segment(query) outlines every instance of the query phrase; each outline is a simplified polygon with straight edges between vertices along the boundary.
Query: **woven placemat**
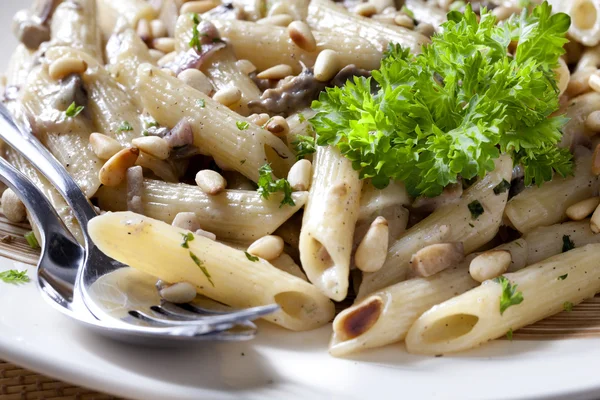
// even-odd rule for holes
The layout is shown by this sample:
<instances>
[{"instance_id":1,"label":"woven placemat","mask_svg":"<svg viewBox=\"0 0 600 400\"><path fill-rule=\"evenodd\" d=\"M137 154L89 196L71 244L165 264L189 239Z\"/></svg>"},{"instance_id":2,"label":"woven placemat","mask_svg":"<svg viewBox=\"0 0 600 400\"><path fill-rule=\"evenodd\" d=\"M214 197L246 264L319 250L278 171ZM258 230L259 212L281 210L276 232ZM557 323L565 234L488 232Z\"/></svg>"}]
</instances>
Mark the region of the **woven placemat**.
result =
<instances>
[{"instance_id":1,"label":"woven placemat","mask_svg":"<svg viewBox=\"0 0 600 400\"><path fill-rule=\"evenodd\" d=\"M13 364L2 361L0 361L0 400L115 400L120 398L109 395L103 394L87 389L53 379L22 368Z\"/></svg>"}]
</instances>

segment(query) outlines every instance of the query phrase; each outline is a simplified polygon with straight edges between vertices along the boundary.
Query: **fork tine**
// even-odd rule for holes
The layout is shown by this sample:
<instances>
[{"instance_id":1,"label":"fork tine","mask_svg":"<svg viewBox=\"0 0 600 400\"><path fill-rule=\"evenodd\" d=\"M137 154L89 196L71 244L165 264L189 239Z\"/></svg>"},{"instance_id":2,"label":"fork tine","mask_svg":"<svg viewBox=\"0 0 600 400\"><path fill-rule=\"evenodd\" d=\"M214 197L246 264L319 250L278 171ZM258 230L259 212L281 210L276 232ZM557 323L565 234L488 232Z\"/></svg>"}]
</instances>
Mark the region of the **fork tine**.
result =
<instances>
[{"instance_id":1,"label":"fork tine","mask_svg":"<svg viewBox=\"0 0 600 400\"><path fill-rule=\"evenodd\" d=\"M185 321L189 321L198 320L202 316L194 312L187 311L184 307L180 307L172 303L164 302L160 305L150 307L150 309L156 313L172 318L179 320ZM249 320L247 321L243 321L238 323L238 325L242 325L250 328L254 328L257 326ZM231 313L222 312L218 312L218 315L229 314Z\"/></svg>"},{"instance_id":2,"label":"fork tine","mask_svg":"<svg viewBox=\"0 0 600 400\"><path fill-rule=\"evenodd\" d=\"M192 326L206 329L199 330L197 334L204 334L229 329L236 325L235 322L227 321L222 322L220 321L213 322L200 319L192 320L176 320L169 318L158 318L138 310L133 310L128 313L131 316L155 326L169 326L173 327L180 326Z\"/></svg>"}]
</instances>

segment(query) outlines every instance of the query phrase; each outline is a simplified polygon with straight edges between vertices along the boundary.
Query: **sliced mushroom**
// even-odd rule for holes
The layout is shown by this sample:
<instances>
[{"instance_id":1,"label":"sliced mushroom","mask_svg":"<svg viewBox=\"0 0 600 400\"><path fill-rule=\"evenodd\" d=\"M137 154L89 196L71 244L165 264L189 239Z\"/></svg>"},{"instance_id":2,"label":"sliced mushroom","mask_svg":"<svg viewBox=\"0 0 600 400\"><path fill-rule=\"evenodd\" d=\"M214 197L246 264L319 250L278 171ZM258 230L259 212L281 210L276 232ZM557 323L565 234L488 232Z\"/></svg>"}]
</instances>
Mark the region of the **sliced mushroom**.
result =
<instances>
[{"instance_id":1,"label":"sliced mushroom","mask_svg":"<svg viewBox=\"0 0 600 400\"><path fill-rule=\"evenodd\" d=\"M450 243L440 243L427 246L420 250L412 256L410 263L411 269L416 276L426 277L433 275L447 268L454 266L464 259L464 248L462 242L454 242Z\"/></svg>"},{"instance_id":2,"label":"sliced mushroom","mask_svg":"<svg viewBox=\"0 0 600 400\"><path fill-rule=\"evenodd\" d=\"M143 187L143 171L141 166L136 166L128 168L126 175L127 187L127 207L128 211L131 211L139 214L143 214L143 205L142 201Z\"/></svg>"},{"instance_id":3,"label":"sliced mushroom","mask_svg":"<svg viewBox=\"0 0 600 400\"><path fill-rule=\"evenodd\" d=\"M190 122L186 119L181 119L176 125L169 133L164 136L165 140L168 142L170 147L174 149L189 145L193 145L194 139L192 128Z\"/></svg>"},{"instance_id":4,"label":"sliced mushroom","mask_svg":"<svg viewBox=\"0 0 600 400\"><path fill-rule=\"evenodd\" d=\"M78 106L84 106L84 115L87 109L88 97L87 93L85 90L82 78L77 74L71 74L60 81L60 89L56 94L54 98L54 108L60 110L64 110L73 102Z\"/></svg>"}]
</instances>

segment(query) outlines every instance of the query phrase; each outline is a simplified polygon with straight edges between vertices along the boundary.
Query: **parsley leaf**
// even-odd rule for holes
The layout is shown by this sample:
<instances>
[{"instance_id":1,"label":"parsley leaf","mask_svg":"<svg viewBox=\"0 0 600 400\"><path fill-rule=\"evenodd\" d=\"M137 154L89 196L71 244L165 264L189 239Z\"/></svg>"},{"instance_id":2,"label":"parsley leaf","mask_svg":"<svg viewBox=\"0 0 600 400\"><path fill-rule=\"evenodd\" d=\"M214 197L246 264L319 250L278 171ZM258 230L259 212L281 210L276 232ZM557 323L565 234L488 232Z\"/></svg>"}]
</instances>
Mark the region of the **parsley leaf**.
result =
<instances>
[{"instance_id":1,"label":"parsley leaf","mask_svg":"<svg viewBox=\"0 0 600 400\"><path fill-rule=\"evenodd\" d=\"M296 139L292 143L295 153L296 151L296 156L297 160L301 160L307 155L312 154L316 151L315 144L315 140L312 136L296 135Z\"/></svg>"},{"instance_id":2,"label":"parsley leaf","mask_svg":"<svg viewBox=\"0 0 600 400\"><path fill-rule=\"evenodd\" d=\"M190 257L194 262L200 269L207 278L213 287L215 286L213 280L212 282L211 276L208 271L204 265L203 261L198 258L194 253L190 251L189 253Z\"/></svg>"},{"instance_id":3,"label":"parsley leaf","mask_svg":"<svg viewBox=\"0 0 600 400\"><path fill-rule=\"evenodd\" d=\"M564 51L565 35L570 23L570 17L563 13L552 14L550 6L545 2L530 12L526 11L501 25L497 25L496 17L484 10L479 18L468 3L464 14L451 10L441 32L433 35L431 44L423 47L421 54L415 55L397 45L391 45L378 70L373 70L371 78L355 77L343 86L327 88L311 106L317 113L310 121L317 132L317 145L336 145L360 173L360 178L371 178L375 187L384 188L392 178L403 181L410 195L437 196L447 186L458 181L459 176L466 180L483 176L494 168L494 162L503 152L511 155L515 164L523 164L526 185L534 182L538 185L552 178L553 172L564 177L572 172L572 156L568 149L556 147L562 137L561 129L566 122L565 118L551 115L559 109L557 84L554 69ZM507 51L511 43L518 43L514 57Z\"/></svg>"},{"instance_id":4,"label":"parsley leaf","mask_svg":"<svg viewBox=\"0 0 600 400\"><path fill-rule=\"evenodd\" d=\"M255 262L259 260L259 257L251 255L250 253L246 252L244 252L248 260L253 261L251 262Z\"/></svg>"},{"instance_id":5,"label":"parsley leaf","mask_svg":"<svg viewBox=\"0 0 600 400\"><path fill-rule=\"evenodd\" d=\"M120 126L119 125L118 131L132 131L133 129L132 125L127 121L123 121Z\"/></svg>"},{"instance_id":6,"label":"parsley leaf","mask_svg":"<svg viewBox=\"0 0 600 400\"><path fill-rule=\"evenodd\" d=\"M250 125L248 122L244 121L236 121L236 125L239 130L243 131L248 129Z\"/></svg>"},{"instance_id":7,"label":"parsley leaf","mask_svg":"<svg viewBox=\"0 0 600 400\"><path fill-rule=\"evenodd\" d=\"M557 278L557 280L564 280L568 277L568 273L563 275L562 275Z\"/></svg>"},{"instance_id":8,"label":"parsley leaf","mask_svg":"<svg viewBox=\"0 0 600 400\"><path fill-rule=\"evenodd\" d=\"M408 16L413 19L415 18L415 16L413 12L405 5L403 5L400 11Z\"/></svg>"},{"instance_id":9,"label":"parsley leaf","mask_svg":"<svg viewBox=\"0 0 600 400\"><path fill-rule=\"evenodd\" d=\"M484 213L484 209L480 202L478 200L474 200L474 201L468 204L468 208L471 214L472 218L473 219L477 219L480 215Z\"/></svg>"},{"instance_id":10,"label":"parsley leaf","mask_svg":"<svg viewBox=\"0 0 600 400\"><path fill-rule=\"evenodd\" d=\"M19 284L26 283L30 281L30 279L27 274L27 270L20 271L11 269L11 270L0 272L0 279L6 283Z\"/></svg>"},{"instance_id":11,"label":"parsley leaf","mask_svg":"<svg viewBox=\"0 0 600 400\"><path fill-rule=\"evenodd\" d=\"M516 291L517 285L512 285L508 279L503 276L501 276L494 279L494 282L501 284L502 288L502 292L500 298L500 314L502 315L506 309L514 305L519 305L524 299L521 291Z\"/></svg>"},{"instance_id":12,"label":"parsley leaf","mask_svg":"<svg viewBox=\"0 0 600 400\"><path fill-rule=\"evenodd\" d=\"M506 334L506 338L511 341L513 340L513 331L511 327Z\"/></svg>"},{"instance_id":13,"label":"parsley leaf","mask_svg":"<svg viewBox=\"0 0 600 400\"><path fill-rule=\"evenodd\" d=\"M563 243L562 250L563 253L573 249L575 248L575 245L573 241L571 240L569 235L563 235L562 239Z\"/></svg>"},{"instance_id":14,"label":"parsley leaf","mask_svg":"<svg viewBox=\"0 0 600 400\"><path fill-rule=\"evenodd\" d=\"M573 303L569 302L565 302L563 305L563 307L564 311L569 312L571 312L573 308Z\"/></svg>"},{"instance_id":15,"label":"parsley leaf","mask_svg":"<svg viewBox=\"0 0 600 400\"><path fill-rule=\"evenodd\" d=\"M299 113L297 114L298 116L299 122L303 123L304 122L306 121L306 118L303 113Z\"/></svg>"},{"instance_id":16,"label":"parsley leaf","mask_svg":"<svg viewBox=\"0 0 600 400\"><path fill-rule=\"evenodd\" d=\"M85 106L77 106L74 101L69 106L65 112L65 113L67 117L75 117L77 116L83 111L84 107Z\"/></svg>"},{"instance_id":17,"label":"parsley leaf","mask_svg":"<svg viewBox=\"0 0 600 400\"><path fill-rule=\"evenodd\" d=\"M197 50L197 52L201 53L202 51L202 45L199 38L199 33L198 26L200 22L200 21L199 17L197 13L193 13L192 15L192 19L194 23L194 25L192 29L192 37L189 42L190 49L191 48L193 48Z\"/></svg>"},{"instance_id":18,"label":"parsley leaf","mask_svg":"<svg viewBox=\"0 0 600 400\"><path fill-rule=\"evenodd\" d=\"M189 242L194 240L194 236L193 233L189 232L187 233L181 233L183 240L181 244L181 247L188 249L189 247L188 241Z\"/></svg>"},{"instance_id":19,"label":"parsley leaf","mask_svg":"<svg viewBox=\"0 0 600 400\"><path fill-rule=\"evenodd\" d=\"M286 204L291 206L295 206L295 203L291 195L292 191L290 184L286 179L282 178L275 181L272 176L272 169L270 164L266 164L259 168L259 178L257 183L258 187L257 191L262 198L267 199L269 198L271 193L278 192L284 192L284 197L280 203L280 207Z\"/></svg>"},{"instance_id":20,"label":"parsley leaf","mask_svg":"<svg viewBox=\"0 0 600 400\"><path fill-rule=\"evenodd\" d=\"M203 99L198 99L196 102L196 106L197 104L200 108L204 108L205 106L205 100Z\"/></svg>"},{"instance_id":21,"label":"parsley leaf","mask_svg":"<svg viewBox=\"0 0 600 400\"><path fill-rule=\"evenodd\" d=\"M503 179L498 185L493 188L493 190L494 194L498 195L505 192L509 189L510 189L511 185L507 180Z\"/></svg>"},{"instance_id":22,"label":"parsley leaf","mask_svg":"<svg viewBox=\"0 0 600 400\"><path fill-rule=\"evenodd\" d=\"M32 230L24 235L24 237L28 244L32 249L36 249L41 247L40 246Z\"/></svg>"}]
</instances>

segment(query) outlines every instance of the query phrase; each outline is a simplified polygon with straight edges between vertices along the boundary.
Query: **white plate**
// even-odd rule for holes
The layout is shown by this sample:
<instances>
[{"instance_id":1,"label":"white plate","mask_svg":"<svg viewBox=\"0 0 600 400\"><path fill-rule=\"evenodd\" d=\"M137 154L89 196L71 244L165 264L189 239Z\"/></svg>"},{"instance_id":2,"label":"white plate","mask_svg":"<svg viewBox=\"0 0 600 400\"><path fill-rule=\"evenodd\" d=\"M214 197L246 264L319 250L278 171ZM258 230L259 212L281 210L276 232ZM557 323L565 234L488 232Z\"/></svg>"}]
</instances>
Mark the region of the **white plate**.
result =
<instances>
[{"instance_id":1,"label":"white plate","mask_svg":"<svg viewBox=\"0 0 600 400\"><path fill-rule=\"evenodd\" d=\"M435 358L407 355L402 345L393 345L346 360L332 358L326 352L330 327L307 333L291 333L265 323L261 324L259 337L250 343L206 344L187 348L171 349L144 348L113 342L91 334L44 303L33 284L16 287L0 282L0 358L53 377L98 390L131 398L152 399L332 399L408 398L413 399L505 399L552 398L587 399L600 397L600 375L597 370L600 353L600 338L537 342L529 341L497 341L477 350L450 357ZM0 64L3 70L15 43L9 32L11 15L25 2L21 0L0 0L1 51L3 55ZM0 271L12 268L28 268L30 277L34 275L34 269L0 257Z\"/></svg>"}]
</instances>

